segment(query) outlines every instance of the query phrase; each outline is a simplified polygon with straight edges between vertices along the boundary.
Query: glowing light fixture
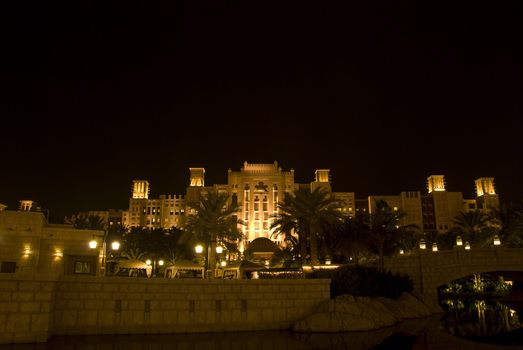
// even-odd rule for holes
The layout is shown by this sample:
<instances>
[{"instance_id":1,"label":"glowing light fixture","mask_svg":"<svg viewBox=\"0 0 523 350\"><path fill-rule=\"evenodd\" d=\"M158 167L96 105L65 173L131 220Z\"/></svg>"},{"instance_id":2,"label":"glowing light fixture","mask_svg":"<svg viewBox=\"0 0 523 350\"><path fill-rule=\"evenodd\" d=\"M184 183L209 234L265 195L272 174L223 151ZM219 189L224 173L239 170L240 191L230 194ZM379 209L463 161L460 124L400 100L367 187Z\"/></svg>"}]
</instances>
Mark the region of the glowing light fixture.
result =
<instances>
[{"instance_id":1,"label":"glowing light fixture","mask_svg":"<svg viewBox=\"0 0 523 350\"><path fill-rule=\"evenodd\" d=\"M92 239L89 243L89 247L92 249L98 248L97 247L98 244L97 241L93 239L93 241Z\"/></svg>"},{"instance_id":2,"label":"glowing light fixture","mask_svg":"<svg viewBox=\"0 0 523 350\"><path fill-rule=\"evenodd\" d=\"M403 255L404 254L404 250L402 249L400 249L399 254Z\"/></svg>"},{"instance_id":3,"label":"glowing light fixture","mask_svg":"<svg viewBox=\"0 0 523 350\"><path fill-rule=\"evenodd\" d=\"M225 261L221 261L220 264L223 268L224 267L227 265L227 262Z\"/></svg>"},{"instance_id":4,"label":"glowing light fixture","mask_svg":"<svg viewBox=\"0 0 523 350\"><path fill-rule=\"evenodd\" d=\"M151 260L149 259L146 260L146 265L149 266L151 265Z\"/></svg>"},{"instance_id":5,"label":"glowing light fixture","mask_svg":"<svg viewBox=\"0 0 523 350\"><path fill-rule=\"evenodd\" d=\"M31 248L29 245L25 246L24 249L23 254L27 256L28 255L30 255L32 253Z\"/></svg>"},{"instance_id":6,"label":"glowing light fixture","mask_svg":"<svg viewBox=\"0 0 523 350\"><path fill-rule=\"evenodd\" d=\"M459 246L463 246L463 242L462 237L458 235L456 238L456 245Z\"/></svg>"},{"instance_id":7,"label":"glowing light fixture","mask_svg":"<svg viewBox=\"0 0 523 350\"><path fill-rule=\"evenodd\" d=\"M221 254L223 251L223 247L219 245L217 246L216 247L216 253Z\"/></svg>"},{"instance_id":8,"label":"glowing light fixture","mask_svg":"<svg viewBox=\"0 0 523 350\"><path fill-rule=\"evenodd\" d=\"M432 246L432 251L434 252L438 251L437 243L433 243Z\"/></svg>"},{"instance_id":9,"label":"glowing light fixture","mask_svg":"<svg viewBox=\"0 0 523 350\"><path fill-rule=\"evenodd\" d=\"M54 255L56 258L60 258L63 257L63 252L61 250L57 249L56 248Z\"/></svg>"},{"instance_id":10,"label":"glowing light fixture","mask_svg":"<svg viewBox=\"0 0 523 350\"><path fill-rule=\"evenodd\" d=\"M325 264L328 265L332 264L331 263L331 259L329 258L328 258L325 260Z\"/></svg>"},{"instance_id":11,"label":"glowing light fixture","mask_svg":"<svg viewBox=\"0 0 523 350\"><path fill-rule=\"evenodd\" d=\"M201 245L196 245L195 247L195 251L198 255L199 254L203 252L203 246Z\"/></svg>"},{"instance_id":12,"label":"glowing light fixture","mask_svg":"<svg viewBox=\"0 0 523 350\"><path fill-rule=\"evenodd\" d=\"M164 265L164 261L163 260L159 260L158 262L159 266L163 266Z\"/></svg>"},{"instance_id":13,"label":"glowing light fixture","mask_svg":"<svg viewBox=\"0 0 523 350\"><path fill-rule=\"evenodd\" d=\"M470 243L469 242L465 242L465 250L470 250L471 248Z\"/></svg>"},{"instance_id":14,"label":"glowing light fixture","mask_svg":"<svg viewBox=\"0 0 523 350\"><path fill-rule=\"evenodd\" d=\"M421 239L419 243L419 248L423 250L426 249L426 243L424 239Z\"/></svg>"},{"instance_id":15,"label":"glowing light fixture","mask_svg":"<svg viewBox=\"0 0 523 350\"><path fill-rule=\"evenodd\" d=\"M113 241L111 245L112 250L119 250L120 244L118 241Z\"/></svg>"},{"instance_id":16,"label":"glowing light fixture","mask_svg":"<svg viewBox=\"0 0 523 350\"><path fill-rule=\"evenodd\" d=\"M493 240L493 244L498 246L502 244L501 243L499 236L496 234L495 236L494 234Z\"/></svg>"}]
</instances>

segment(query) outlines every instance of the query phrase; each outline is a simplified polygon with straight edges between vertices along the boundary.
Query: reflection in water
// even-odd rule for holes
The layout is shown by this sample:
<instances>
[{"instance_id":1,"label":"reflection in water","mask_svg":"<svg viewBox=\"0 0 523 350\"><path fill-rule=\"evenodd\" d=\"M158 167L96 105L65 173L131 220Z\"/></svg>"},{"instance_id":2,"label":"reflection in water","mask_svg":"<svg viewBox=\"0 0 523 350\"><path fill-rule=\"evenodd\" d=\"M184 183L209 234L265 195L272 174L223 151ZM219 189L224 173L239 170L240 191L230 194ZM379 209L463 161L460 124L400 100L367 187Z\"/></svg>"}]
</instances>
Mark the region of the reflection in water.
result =
<instances>
[{"instance_id":1,"label":"reflection in water","mask_svg":"<svg viewBox=\"0 0 523 350\"><path fill-rule=\"evenodd\" d=\"M159 335L120 335L82 336L59 336L53 337L45 344L21 344L0 346L0 350L145 350L275 350L352 350L385 349L418 350L441 349L458 349L463 350L474 349L488 350L499 349L498 345L483 344L451 335L442 325L441 319L443 315L436 315L431 317L404 321L395 326L367 332L323 333L296 333L289 331L269 331L247 332L191 334ZM485 302L485 323L488 329L489 325L488 316L488 302ZM468 316L462 315L462 309L454 310L461 319L466 320ZM456 303L463 308L469 307L466 302ZM473 309L473 319L478 317L477 309ZM511 318L515 316L509 311L507 315ZM509 327L513 324L509 317ZM447 315L444 320L449 320ZM510 347L515 349L520 347Z\"/></svg>"},{"instance_id":2,"label":"reflection in water","mask_svg":"<svg viewBox=\"0 0 523 350\"><path fill-rule=\"evenodd\" d=\"M442 328L440 320L441 314L431 317L405 321L395 326L374 331L366 332L324 333L294 333L290 331L273 331L166 335L68 336L53 337L45 344L21 344L0 346L0 350L143 350L256 350L260 349L269 350L335 350L406 349L420 350L437 349L479 349L476 343L451 336Z\"/></svg>"},{"instance_id":3,"label":"reflection in water","mask_svg":"<svg viewBox=\"0 0 523 350\"><path fill-rule=\"evenodd\" d=\"M487 341L491 338L497 337L499 339L504 336L507 338L514 337L522 331L523 324L520 319L517 311L502 303L494 299L446 299L441 301L442 306L446 310L446 314L442 319L442 323L451 334L459 337L477 340L479 341L483 340Z\"/></svg>"}]
</instances>

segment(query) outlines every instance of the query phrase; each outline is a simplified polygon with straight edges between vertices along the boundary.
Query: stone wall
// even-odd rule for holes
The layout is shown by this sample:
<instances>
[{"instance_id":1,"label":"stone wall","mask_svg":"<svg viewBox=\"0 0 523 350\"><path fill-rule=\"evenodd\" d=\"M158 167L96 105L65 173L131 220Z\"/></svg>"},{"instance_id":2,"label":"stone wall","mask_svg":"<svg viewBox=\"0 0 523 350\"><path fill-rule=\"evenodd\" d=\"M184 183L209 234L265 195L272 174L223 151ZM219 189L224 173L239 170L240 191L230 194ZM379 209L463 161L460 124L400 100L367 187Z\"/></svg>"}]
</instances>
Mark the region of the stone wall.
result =
<instances>
[{"instance_id":1,"label":"stone wall","mask_svg":"<svg viewBox=\"0 0 523 350\"><path fill-rule=\"evenodd\" d=\"M19 277L15 280L12 275L0 275L0 343L13 343L44 342L48 339L50 332L53 309L53 301L56 282L44 276L23 279Z\"/></svg>"},{"instance_id":2,"label":"stone wall","mask_svg":"<svg viewBox=\"0 0 523 350\"><path fill-rule=\"evenodd\" d=\"M489 248L465 250L461 248L447 251L425 251L410 255L399 256L385 261L385 268L397 273L408 274L412 279L414 283L414 291L437 299L437 288L442 285L459 278L465 277L474 274L496 271L523 271L523 249L515 248L506 248L498 247L496 248Z\"/></svg>"},{"instance_id":3,"label":"stone wall","mask_svg":"<svg viewBox=\"0 0 523 350\"><path fill-rule=\"evenodd\" d=\"M64 276L57 282L36 279L27 281L9 280L2 276L0 280L3 300L0 306L0 343L25 342L45 342L49 335L98 334L136 334L285 329L290 327L295 321L309 315L320 302L329 298L329 280L181 280L78 276Z\"/></svg>"}]
</instances>

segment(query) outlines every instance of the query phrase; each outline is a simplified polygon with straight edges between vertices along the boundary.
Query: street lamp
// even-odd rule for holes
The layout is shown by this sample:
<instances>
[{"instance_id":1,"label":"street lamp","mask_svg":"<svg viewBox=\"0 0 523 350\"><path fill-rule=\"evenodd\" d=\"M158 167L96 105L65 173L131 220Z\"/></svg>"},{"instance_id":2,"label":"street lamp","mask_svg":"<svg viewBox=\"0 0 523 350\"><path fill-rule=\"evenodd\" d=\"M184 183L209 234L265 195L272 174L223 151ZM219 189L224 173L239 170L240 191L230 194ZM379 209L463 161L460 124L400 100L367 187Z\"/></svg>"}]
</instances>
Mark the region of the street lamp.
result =
<instances>
[{"instance_id":1,"label":"street lamp","mask_svg":"<svg viewBox=\"0 0 523 350\"><path fill-rule=\"evenodd\" d=\"M118 241L113 241L111 245L112 250L119 250L120 244Z\"/></svg>"},{"instance_id":2,"label":"street lamp","mask_svg":"<svg viewBox=\"0 0 523 350\"><path fill-rule=\"evenodd\" d=\"M199 244L195 246L195 251L197 254L201 254L203 251L203 246Z\"/></svg>"},{"instance_id":3,"label":"street lamp","mask_svg":"<svg viewBox=\"0 0 523 350\"><path fill-rule=\"evenodd\" d=\"M216 248L216 252L217 254L221 254L223 251L223 247L219 245L217 245Z\"/></svg>"},{"instance_id":4,"label":"street lamp","mask_svg":"<svg viewBox=\"0 0 523 350\"><path fill-rule=\"evenodd\" d=\"M98 244L96 240L94 239L92 239L89 243L89 247L92 249L96 249Z\"/></svg>"}]
</instances>

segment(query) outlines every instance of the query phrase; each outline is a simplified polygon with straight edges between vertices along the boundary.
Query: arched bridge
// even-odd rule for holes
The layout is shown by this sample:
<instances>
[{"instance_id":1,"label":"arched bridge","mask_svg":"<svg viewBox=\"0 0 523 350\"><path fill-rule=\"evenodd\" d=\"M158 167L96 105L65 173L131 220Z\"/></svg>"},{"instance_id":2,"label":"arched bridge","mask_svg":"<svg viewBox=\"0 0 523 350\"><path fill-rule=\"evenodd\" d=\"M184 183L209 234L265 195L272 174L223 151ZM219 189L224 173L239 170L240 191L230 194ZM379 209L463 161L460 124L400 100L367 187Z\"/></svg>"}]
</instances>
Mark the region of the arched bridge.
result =
<instances>
[{"instance_id":1,"label":"arched bridge","mask_svg":"<svg viewBox=\"0 0 523 350\"><path fill-rule=\"evenodd\" d=\"M409 255L402 255L385 260L385 268L396 273L408 274L412 279L414 283L414 291L425 295L437 302L437 288L442 285L459 278L475 274L498 271L523 271L523 249L519 248L505 248L499 247L491 248L466 250L456 247L455 249L447 251L421 251L417 253Z\"/></svg>"}]
</instances>

